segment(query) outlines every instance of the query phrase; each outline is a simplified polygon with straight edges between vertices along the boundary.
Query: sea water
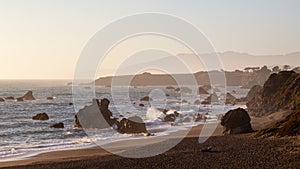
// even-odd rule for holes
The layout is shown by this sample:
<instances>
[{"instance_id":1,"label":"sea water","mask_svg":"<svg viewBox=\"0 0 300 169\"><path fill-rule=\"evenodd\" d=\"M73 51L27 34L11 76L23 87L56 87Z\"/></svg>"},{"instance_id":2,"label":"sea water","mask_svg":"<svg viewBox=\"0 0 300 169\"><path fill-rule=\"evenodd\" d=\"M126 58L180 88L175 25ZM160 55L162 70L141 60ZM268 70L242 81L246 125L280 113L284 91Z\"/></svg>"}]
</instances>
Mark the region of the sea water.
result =
<instances>
[{"instance_id":1,"label":"sea water","mask_svg":"<svg viewBox=\"0 0 300 169\"><path fill-rule=\"evenodd\" d=\"M217 114L211 113L210 106L193 104L196 99L203 100L209 95L196 95L189 93L180 93L168 90L163 86L133 87L115 87L112 96L112 88L108 87L98 87L92 88L89 86L80 87L81 95L75 95L77 102L72 105L74 99L72 93L72 86L66 84L71 81L61 80L44 80L40 81L28 80L2 80L0 83L0 98L12 96L16 98L22 96L29 90L33 91L33 94L36 100L19 102L15 101L10 101L0 102L0 161L14 160L43 152L90 147L95 145L93 141L100 142L104 144L114 141L143 138L143 135L139 135L121 134L104 129L101 132L97 131L95 135L91 135L92 130L86 131L82 129L74 127L75 121L74 117L77 111L81 108L92 103L91 98L84 94L93 90L97 99L107 98L111 101L109 109L113 112L114 117L119 118L136 115L142 118L146 123L147 130L157 136L166 135L171 132L186 129L198 124L204 123L204 121L196 122L188 122L173 124L162 122L160 118L162 115L161 109L165 109L177 111L187 117L193 118L197 114L203 114L208 113L206 122L217 122ZM48 114L50 120L42 121L32 120L33 115L43 112ZM227 87L228 91L236 90L235 97L244 97L248 91L235 87ZM233 106L218 106L220 115L231 109L238 107L245 107L242 105L237 105ZM49 125L63 121L65 128L61 129L50 128ZM154 100L147 102L139 100L145 96L151 96ZM52 100L45 99L50 96L55 98Z\"/></svg>"}]
</instances>

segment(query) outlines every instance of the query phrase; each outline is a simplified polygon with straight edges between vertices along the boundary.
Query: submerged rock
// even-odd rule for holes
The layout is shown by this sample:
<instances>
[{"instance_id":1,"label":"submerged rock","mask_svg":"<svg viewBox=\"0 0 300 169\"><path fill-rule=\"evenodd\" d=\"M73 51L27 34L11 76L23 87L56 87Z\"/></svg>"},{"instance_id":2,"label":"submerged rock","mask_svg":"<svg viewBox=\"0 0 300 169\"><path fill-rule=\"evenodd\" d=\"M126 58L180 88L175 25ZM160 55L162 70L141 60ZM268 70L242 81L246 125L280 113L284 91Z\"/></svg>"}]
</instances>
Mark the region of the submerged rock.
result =
<instances>
[{"instance_id":1,"label":"submerged rock","mask_svg":"<svg viewBox=\"0 0 300 169\"><path fill-rule=\"evenodd\" d=\"M236 134L252 132L253 130L250 122L251 120L249 115L247 111L241 108L236 108L238 109L231 110L226 113L222 118L221 121L221 125L224 126L225 130L224 129L223 134Z\"/></svg>"},{"instance_id":2,"label":"submerged rock","mask_svg":"<svg viewBox=\"0 0 300 169\"><path fill-rule=\"evenodd\" d=\"M150 96L146 96L142 98L141 97L140 101L152 101L152 98L148 97Z\"/></svg>"},{"instance_id":3,"label":"submerged rock","mask_svg":"<svg viewBox=\"0 0 300 169\"><path fill-rule=\"evenodd\" d=\"M15 100L15 98L11 96L7 97L5 97L5 100Z\"/></svg>"},{"instance_id":4,"label":"submerged rock","mask_svg":"<svg viewBox=\"0 0 300 169\"><path fill-rule=\"evenodd\" d=\"M64 128L64 123L60 122L61 123L57 123L50 126L50 128Z\"/></svg>"},{"instance_id":5,"label":"submerged rock","mask_svg":"<svg viewBox=\"0 0 300 169\"><path fill-rule=\"evenodd\" d=\"M32 117L32 120L48 120L49 118L49 116L45 113L40 113L36 114L36 115Z\"/></svg>"}]
</instances>

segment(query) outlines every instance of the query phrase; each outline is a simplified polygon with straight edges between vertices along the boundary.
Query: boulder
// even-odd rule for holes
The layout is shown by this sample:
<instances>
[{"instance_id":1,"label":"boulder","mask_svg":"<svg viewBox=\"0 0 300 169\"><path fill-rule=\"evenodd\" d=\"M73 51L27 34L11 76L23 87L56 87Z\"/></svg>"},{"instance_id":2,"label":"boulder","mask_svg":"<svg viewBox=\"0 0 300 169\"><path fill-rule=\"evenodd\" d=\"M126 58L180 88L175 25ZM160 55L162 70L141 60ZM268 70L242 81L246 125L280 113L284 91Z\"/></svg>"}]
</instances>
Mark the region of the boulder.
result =
<instances>
[{"instance_id":1,"label":"boulder","mask_svg":"<svg viewBox=\"0 0 300 169\"><path fill-rule=\"evenodd\" d=\"M15 98L11 96L7 97L5 97L5 100L15 100Z\"/></svg>"},{"instance_id":2,"label":"boulder","mask_svg":"<svg viewBox=\"0 0 300 169\"><path fill-rule=\"evenodd\" d=\"M146 96L142 98L141 97L140 101L152 101L152 98L148 97L150 96Z\"/></svg>"},{"instance_id":3,"label":"boulder","mask_svg":"<svg viewBox=\"0 0 300 169\"><path fill-rule=\"evenodd\" d=\"M50 126L50 128L64 128L64 123L60 122L61 123L57 123Z\"/></svg>"},{"instance_id":4,"label":"boulder","mask_svg":"<svg viewBox=\"0 0 300 169\"><path fill-rule=\"evenodd\" d=\"M146 131L146 126L142 119L141 118L137 116L132 116L134 117L130 117L127 119L128 118L124 118L119 122L117 124L117 131L123 134L123 133L130 134L144 133L148 133L147 129Z\"/></svg>"},{"instance_id":5,"label":"boulder","mask_svg":"<svg viewBox=\"0 0 300 169\"><path fill-rule=\"evenodd\" d=\"M300 108L300 74L293 71L284 71L277 73L273 73L265 83L261 90L249 101L247 103L248 110L251 115L258 117L267 115L271 114L280 110L288 110Z\"/></svg>"},{"instance_id":6,"label":"boulder","mask_svg":"<svg viewBox=\"0 0 300 169\"><path fill-rule=\"evenodd\" d=\"M198 90L198 94L209 94L203 87L199 87Z\"/></svg>"},{"instance_id":7,"label":"boulder","mask_svg":"<svg viewBox=\"0 0 300 169\"><path fill-rule=\"evenodd\" d=\"M252 132L253 131L250 122L251 120L247 111L241 108L236 108L238 109L231 110L226 113L222 118L221 121L221 125L225 127L224 128L223 134L236 134Z\"/></svg>"},{"instance_id":8,"label":"boulder","mask_svg":"<svg viewBox=\"0 0 300 169\"><path fill-rule=\"evenodd\" d=\"M40 113L36 114L36 115L32 117L32 120L48 120L49 118L49 116L45 113Z\"/></svg>"},{"instance_id":9,"label":"boulder","mask_svg":"<svg viewBox=\"0 0 300 169\"><path fill-rule=\"evenodd\" d=\"M0 102L4 102L6 101L2 98L0 98Z\"/></svg>"}]
</instances>

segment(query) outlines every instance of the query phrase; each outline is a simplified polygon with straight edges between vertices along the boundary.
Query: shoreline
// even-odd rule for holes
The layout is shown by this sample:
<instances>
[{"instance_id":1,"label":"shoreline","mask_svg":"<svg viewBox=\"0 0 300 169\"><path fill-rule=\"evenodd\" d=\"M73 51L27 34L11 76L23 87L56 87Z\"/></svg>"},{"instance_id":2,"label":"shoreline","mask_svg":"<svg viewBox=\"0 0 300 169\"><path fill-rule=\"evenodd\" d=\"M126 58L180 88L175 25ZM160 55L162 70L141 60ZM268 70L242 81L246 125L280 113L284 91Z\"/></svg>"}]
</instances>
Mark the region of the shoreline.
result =
<instances>
[{"instance_id":1,"label":"shoreline","mask_svg":"<svg viewBox=\"0 0 300 169\"><path fill-rule=\"evenodd\" d=\"M113 150L114 152L124 150L124 146L126 146L127 150L133 147L142 147L157 143L162 141L160 137L163 137L163 140L175 139L180 137L184 134L186 134L186 138L198 138L202 129L205 124L201 124L191 128L188 130L183 130L172 132L167 135L163 136L151 137L152 136L138 139L125 140L117 141L106 144L99 146L95 144L90 147L77 148L64 150L55 150L47 152L41 152L22 158L14 160L8 161L0 162L0 168L5 167L19 166L35 164L49 162L49 161L54 162L59 162L76 160L76 159L89 156L101 156L112 155L114 154L109 152L105 149ZM223 128L219 123L212 136L218 136L222 135ZM105 147L104 149L100 147Z\"/></svg>"}]
</instances>

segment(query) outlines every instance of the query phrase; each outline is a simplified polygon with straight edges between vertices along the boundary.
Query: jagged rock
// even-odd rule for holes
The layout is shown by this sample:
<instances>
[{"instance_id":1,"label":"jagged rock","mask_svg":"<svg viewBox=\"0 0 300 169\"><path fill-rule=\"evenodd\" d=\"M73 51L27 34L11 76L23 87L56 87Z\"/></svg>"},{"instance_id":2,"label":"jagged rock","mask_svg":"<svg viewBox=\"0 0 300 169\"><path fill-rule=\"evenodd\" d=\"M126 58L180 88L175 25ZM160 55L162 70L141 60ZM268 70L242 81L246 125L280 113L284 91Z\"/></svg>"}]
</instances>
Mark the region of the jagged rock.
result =
<instances>
[{"instance_id":1,"label":"jagged rock","mask_svg":"<svg viewBox=\"0 0 300 169\"><path fill-rule=\"evenodd\" d=\"M45 113L40 113L36 114L36 115L32 117L32 120L48 120L49 118L49 116Z\"/></svg>"},{"instance_id":2,"label":"jagged rock","mask_svg":"<svg viewBox=\"0 0 300 169\"><path fill-rule=\"evenodd\" d=\"M50 126L50 128L64 128L64 123L60 122L61 123L57 123Z\"/></svg>"},{"instance_id":3,"label":"jagged rock","mask_svg":"<svg viewBox=\"0 0 300 169\"><path fill-rule=\"evenodd\" d=\"M6 96L5 100L15 100L15 98L11 96L7 97Z\"/></svg>"},{"instance_id":4,"label":"jagged rock","mask_svg":"<svg viewBox=\"0 0 300 169\"><path fill-rule=\"evenodd\" d=\"M4 102L6 101L2 98L0 98L0 102Z\"/></svg>"},{"instance_id":5,"label":"jagged rock","mask_svg":"<svg viewBox=\"0 0 300 169\"><path fill-rule=\"evenodd\" d=\"M215 92L209 96L203 101L202 100L201 104L211 104L213 102L214 103L218 102L218 97L216 93Z\"/></svg>"},{"instance_id":6,"label":"jagged rock","mask_svg":"<svg viewBox=\"0 0 300 169\"><path fill-rule=\"evenodd\" d=\"M32 91L28 91L24 96L17 98L17 101L31 100L35 100L34 95L33 97L33 92Z\"/></svg>"},{"instance_id":7,"label":"jagged rock","mask_svg":"<svg viewBox=\"0 0 300 169\"><path fill-rule=\"evenodd\" d=\"M146 96L142 98L141 97L140 101L152 101L152 98L148 97L150 96Z\"/></svg>"},{"instance_id":8,"label":"jagged rock","mask_svg":"<svg viewBox=\"0 0 300 169\"><path fill-rule=\"evenodd\" d=\"M237 101L237 98L230 94L231 93L226 93L226 99L225 104L228 104L235 105Z\"/></svg>"},{"instance_id":9,"label":"jagged rock","mask_svg":"<svg viewBox=\"0 0 300 169\"><path fill-rule=\"evenodd\" d=\"M252 132L253 131L250 122L251 120L247 111L241 108L236 108L238 109L231 110L226 113L222 118L221 121L221 125L224 126L225 130L222 132L225 134L236 134Z\"/></svg>"},{"instance_id":10,"label":"jagged rock","mask_svg":"<svg viewBox=\"0 0 300 169\"><path fill-rule=\"evenodd\" d=\"M128 119L124 118L119 122L117 124L117 131L121 133L131 134L144 133L148 133L147 129L146 131L146 126L142 119L141 118L137 116L132 116L134 117L129 117Z\"/></svg>"},{"instance_id":11,"label":"jagged rock","mask_svg":"<svg viewBox=\"0 0 300 169\"><path fill-rule=\"evenodd\" d=\"M272 74L269 78L265 83L263 87L257 95L256 95L246 104L248 108L249 113L254 116L262 116L271 114L280 110L287 110L296 109L300 108L300 74L293 71L283 71L281 72Z\"/></svg>"},{"instance_id":12,"label":"jagged rock","mask_svg":"<svg viewBox=\"0 0 300 169\"><path fill-rule=\"evenodd\" d=\"M250 90L247 95L246 98L247 101L249 101L253 99L253 98L261 92L262 88L262 86L258 85L254 85Z\"/></svg>"},{"instance_id":13,"label":"jagged rock","mask_svg":"<svg viewBox=\"0 0 300 169\"><path fill-rule=\"evenodd\" d=\"M115 126L118 128L115 128L118 132L123 133L131 134L134 133L148 133L145 124L141 118L137 116L129 117L128 119L124 118L120 121L116 120L118 119L112 117L112 112L108 109L110 101L105 98L100 101L96 99L93 100L93 104L89 106L86 106L77 113L75 117L75 127L94 128L101 129Z\"/></svg>"},{"instance_id":14,"label":"jagged rock","mask_svg":"<svg viewBox=\"0 0 300 169\"><path fill-rule=\"evenodd\" d=\"M292 111L290 115L289 115L283 120L268 128L260 130L256 134L257 137L262 136L277 136L281 137L286 136L291 136L300 135L300 110L296 110Z\"/></svg>"},{"instance_id":15,"label":"jagged rock","mask_svg":"<svg viewBox=\"0 0 300 169\"><path fill-rule=\"evenodd\" d=\"M198 90L198 94L209 94L203 87L199 87Z\"/></svg>"}]
</instances>

